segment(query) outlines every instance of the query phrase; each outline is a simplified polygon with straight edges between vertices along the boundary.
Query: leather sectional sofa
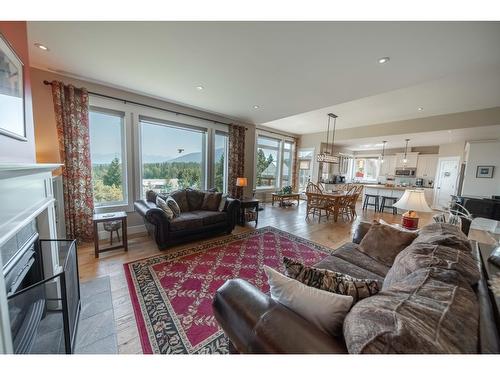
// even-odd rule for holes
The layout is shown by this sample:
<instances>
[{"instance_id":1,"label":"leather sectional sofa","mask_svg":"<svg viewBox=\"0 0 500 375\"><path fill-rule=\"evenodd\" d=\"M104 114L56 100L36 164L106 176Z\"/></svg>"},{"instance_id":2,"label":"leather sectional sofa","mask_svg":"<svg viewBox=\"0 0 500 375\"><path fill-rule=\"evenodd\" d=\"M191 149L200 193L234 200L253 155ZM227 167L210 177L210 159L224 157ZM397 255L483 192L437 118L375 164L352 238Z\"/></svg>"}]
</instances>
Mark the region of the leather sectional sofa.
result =
<instances>
[{"instance_id":1,"label":"leather sectional sofa","mask_svg":"<svg viewBox=\"0 0 500 375\"><path fill-rule=\"evenodd\" d=\"M493 307L491 292L488 288L477 244L469 241L457 228L449 224L433 223L423 228L413 243L399 253L390 268L358 250L358 245L370 227L371 223L361 223L355 231L353 241L343 245L315 266L344 273L357 278L377 279L383 287L379 293L356 303L345 318L342 337L334 337L326 333L244 280L238 279L229 280L217 291L213 301L214 315L230 341L233 352L245 353L500 353L498 314Z\"/></svg>"},{"instance_id":2,"label":"leather sectional sofa","mask_svg":"<svg viewBox=\"0 0 500 375\"><path fill-rule=\"evenodd\" d=\"M237 217L240 204L239 200L228 198L222 211L214 211L202 210L201 208L205 191L190 189L182 189L169 194L178 204L181 212L180 216L169 220L164 211L156 205L156 194L152 192L148 192L147 199L139 200L134 203L135 209L143 218L146 227L149 233L155 240L160 250L163 250L169 247L180 243L199 239L224 233L230 234L233 230L237 221ZM166 196L159 195L165 199Z\"/></svg>"}]
</instances>

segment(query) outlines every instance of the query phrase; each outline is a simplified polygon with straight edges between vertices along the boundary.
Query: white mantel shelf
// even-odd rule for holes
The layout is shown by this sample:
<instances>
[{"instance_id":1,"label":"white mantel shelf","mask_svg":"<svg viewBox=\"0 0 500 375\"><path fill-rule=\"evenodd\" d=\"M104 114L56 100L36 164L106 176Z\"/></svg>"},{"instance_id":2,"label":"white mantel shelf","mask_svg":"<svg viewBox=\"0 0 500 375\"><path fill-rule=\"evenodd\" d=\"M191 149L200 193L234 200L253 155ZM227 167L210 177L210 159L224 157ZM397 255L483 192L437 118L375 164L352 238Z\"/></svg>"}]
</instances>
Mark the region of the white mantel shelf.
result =
<instances>
[{"instance_id":1,"label":"white mantel shelf","mask_svg":"<svg viewBox=\"0 0 500 375\"><path fill-rule=\"evenodd\" d=\"M31 164L27 163L0 163L0 179L12 178L13 177L46 172L50 172L63 166L63 164L49 163L35 163Z\"/></svg>"}]
</instances>

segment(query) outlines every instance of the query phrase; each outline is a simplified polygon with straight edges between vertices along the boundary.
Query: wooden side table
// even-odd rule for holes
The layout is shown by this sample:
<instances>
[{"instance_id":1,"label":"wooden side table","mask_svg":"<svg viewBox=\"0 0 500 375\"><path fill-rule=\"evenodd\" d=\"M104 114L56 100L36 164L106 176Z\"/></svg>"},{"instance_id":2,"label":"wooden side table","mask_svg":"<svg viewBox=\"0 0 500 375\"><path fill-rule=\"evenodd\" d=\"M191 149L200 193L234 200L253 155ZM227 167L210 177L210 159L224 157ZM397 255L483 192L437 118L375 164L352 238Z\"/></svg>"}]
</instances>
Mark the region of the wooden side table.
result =
<instances>
[{"instance_id":1,"label":"wooden side table","mask_svg":"<svg viewBox=\"0 0 500 375\"><path fill-rule=\"evenodd\" d=\"M124 251L128 251L127 226L127 216L126 212L117 212L113 213L93 214L94 236L95 258L99 258L99 253L117 249L124 248ZM98 227L98 223L111 222L112 221L121 221L122 237L122 243L118 245L105 247L106 248L99 248Z\"/></svg>"},{"instance_id":2,"label":"wooden side table","mask_svg":"<svg viewBox=\"0 0 500 375\"><path fill-rule=\"evenodd\" d=\"M240 203L239 225L243 226L246 222L255 221L255 225L256 227L258 223L259 207L259 200L255 199L242 199ZM247 218L247 210L252 210L252 218L250 219Z\"/></svg>"}]
</instances>

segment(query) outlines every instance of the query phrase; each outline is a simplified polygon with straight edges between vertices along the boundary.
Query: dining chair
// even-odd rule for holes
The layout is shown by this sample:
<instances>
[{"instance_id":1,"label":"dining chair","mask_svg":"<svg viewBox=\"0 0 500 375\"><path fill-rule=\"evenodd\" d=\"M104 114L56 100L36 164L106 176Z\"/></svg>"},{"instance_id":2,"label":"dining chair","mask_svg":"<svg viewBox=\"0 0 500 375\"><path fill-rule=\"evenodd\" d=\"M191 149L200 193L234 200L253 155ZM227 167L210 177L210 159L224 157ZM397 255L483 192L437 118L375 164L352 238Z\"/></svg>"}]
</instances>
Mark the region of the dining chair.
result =
<instances>
[{"instance_id":1,"label":"dining chair","mask_svg":"<svg viewBox=\"0 0 500 375\"><path fill-rule=\"evenodd\" d=\"M307 203L306 210L306 220L312 212L313 219L317 212L319 216L319 221L321 221L322 213L324 210L328 221L330 213L329 207L330 209L331 204L327 197L325 197L323 192L319 186L311 182L309 182L306 188Z\"/></svg>"}]
</instances>

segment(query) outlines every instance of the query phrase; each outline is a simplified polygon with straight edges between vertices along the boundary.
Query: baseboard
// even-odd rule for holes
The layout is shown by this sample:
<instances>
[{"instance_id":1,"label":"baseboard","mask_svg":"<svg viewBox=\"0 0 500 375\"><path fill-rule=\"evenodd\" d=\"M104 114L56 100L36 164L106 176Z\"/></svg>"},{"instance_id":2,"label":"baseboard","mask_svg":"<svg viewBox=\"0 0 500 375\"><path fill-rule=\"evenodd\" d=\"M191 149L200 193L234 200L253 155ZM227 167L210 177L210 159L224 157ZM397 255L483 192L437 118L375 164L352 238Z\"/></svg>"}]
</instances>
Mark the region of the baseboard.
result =
<instances>
[{"instance_id":1,"label":"baseboard","mask_svg":"<svg viewBox=\"0 0 500 375\"><path fill-rule=\"evenodd\" d=\"M144 224L139 224L141 225L129 226L127 227L127 231L128 235L133 234L145 233L147 232L146 228ZM102 230L98 232L98 235L100 240L109 239L110 232L103 230ZM121 234L121 229L120 231L120 236Z\"/></svg>"}]
</instances>

